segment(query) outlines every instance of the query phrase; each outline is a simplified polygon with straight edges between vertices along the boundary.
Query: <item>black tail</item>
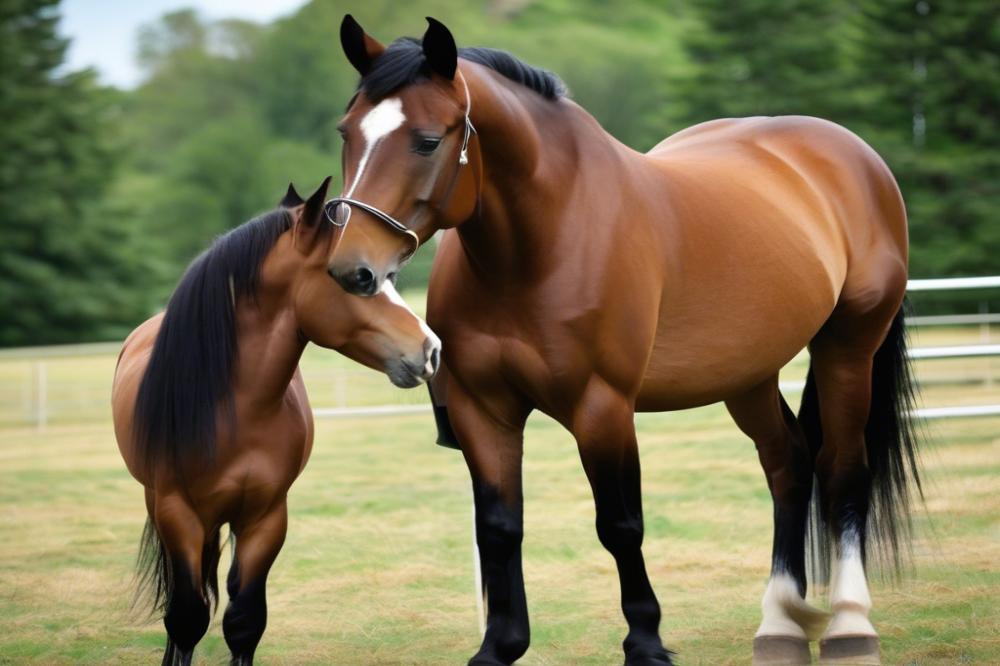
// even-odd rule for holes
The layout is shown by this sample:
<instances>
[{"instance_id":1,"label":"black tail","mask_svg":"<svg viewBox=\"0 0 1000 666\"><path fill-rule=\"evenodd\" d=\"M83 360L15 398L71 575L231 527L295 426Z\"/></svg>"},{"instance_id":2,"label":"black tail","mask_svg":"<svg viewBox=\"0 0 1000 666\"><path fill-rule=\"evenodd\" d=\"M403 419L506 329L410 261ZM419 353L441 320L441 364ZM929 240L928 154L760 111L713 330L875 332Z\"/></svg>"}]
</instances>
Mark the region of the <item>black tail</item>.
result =
<instances>
[{"instance_id":1,"label":"black tail","mask_svg":"<svg viewBox=\"0 0 1000 666\"><path fill-rule=\"evenodd\" d=\"M865 540L862 545L867 564L874 553L876 563L893 572L899 572L908 551L911 530L910 511L912 486L922 500L922 490L918 472L917 451L919 440L916 424L910 416L916 405L916 388L907 354L907 336L904 317L908 307L905 301L892 322L886 338L874 356L872 375L872 395L869 415L864 434L872 485ZM820 511L819 484L814 482L809 532L810 565L813 581L822 582L829 580L832 534ZM817 390L811 368L802 398L799 417L814 459L822 443L822 436Z\"/></svg>"},{"instance_id":2,"label":"black tail","mask_svg":"<svg viewBox=\"0 0 1000 666\"><path fill-rule=\"evenodd\" d=\"M135 580L136 591L132 606L133 610L147 608L151 616L161 616L166 614L173 594L174 576L169 554L161 541L152 519L147 518L140 541L139 552L137 558ZM216 608L218 597L218 565L221 554L221 543L220 534L217 529L205 542L202 555L202 594L208 601L212 609Z\"/></svg>"}]
</instances>

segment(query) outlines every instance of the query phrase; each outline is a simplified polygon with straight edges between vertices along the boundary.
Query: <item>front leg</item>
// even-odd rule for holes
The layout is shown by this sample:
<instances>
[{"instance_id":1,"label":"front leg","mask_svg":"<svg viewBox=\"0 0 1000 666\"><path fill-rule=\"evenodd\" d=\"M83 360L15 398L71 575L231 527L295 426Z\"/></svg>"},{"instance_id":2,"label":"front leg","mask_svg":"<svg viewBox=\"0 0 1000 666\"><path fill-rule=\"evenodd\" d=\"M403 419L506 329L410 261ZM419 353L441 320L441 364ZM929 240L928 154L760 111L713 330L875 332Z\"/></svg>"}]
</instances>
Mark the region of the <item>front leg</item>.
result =
<instances>
[{"instance_id":1,"label":"front leg","mask_svg":"<svg viewBox=\"0 0 1000 666\"><path fill-rule=\"evenodd\" d=\"M523 532L522 474L523 428L530 408L513 396L472 396L453 381L449 384L448 416L462 450L472 478L476 513L476 529L487 609L486 632L480 648L469 665L508 665L521 657L530 645L529 625L522 570L521 547Z\"/></svg>"},{"instance_id":2,"label":"front leg","mask_svg":"<svg viewBox=\"0 0 1000 666\"><path fill-rule=\"evenodd\" d=\"M648 578L641 548L644 532L641 497L640 466L634 424L633 402L596 376L591 381L581 400L576 406L570 428L577 440L582 462L591 485L596 505L596 526L599 539L616 561L621 587L621 605L629 630L623 644L626 666L670 666L672 653L665 649L659 636L660 608Z\"/></svg>"}]
</instances>

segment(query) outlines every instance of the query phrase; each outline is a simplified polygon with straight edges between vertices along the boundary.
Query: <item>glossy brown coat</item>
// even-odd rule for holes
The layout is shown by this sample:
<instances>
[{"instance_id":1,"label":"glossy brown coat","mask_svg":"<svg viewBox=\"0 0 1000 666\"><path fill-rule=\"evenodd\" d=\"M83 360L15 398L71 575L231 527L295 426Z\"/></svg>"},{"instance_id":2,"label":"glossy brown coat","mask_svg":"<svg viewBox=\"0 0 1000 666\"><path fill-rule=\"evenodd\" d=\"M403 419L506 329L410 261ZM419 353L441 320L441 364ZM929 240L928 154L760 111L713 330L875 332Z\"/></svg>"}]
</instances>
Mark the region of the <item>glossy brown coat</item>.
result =
<instances>
[{"instance_id":1,"label":"glossy brown coat","mask_svg":"<svg viewBox=\"0 0 1000 666\"><path fill-rule=\"evenodd\" d=\"M207 605L217 564L219 530L227 523L235 540L234 562L228 583L230 602L223 625L235 663L250 663L266 619L263 591L264 580L283 543L287 524L286 496L291 485L306 465L313 445L313 417L298 363L308 341L333 349L388 375L399 385L416 385L432 375L439 343L427 327L389 288L369 299L348 295L329 277L326 266L340 236L322 215L325 184L318 196L289 210L294 220L263 259L257 292L235 303L237 353L231 376L231 410L217 404L214 453L175 460L162 455L153 463L144 459L136 441L136 400L165 316L162 312L143 323L128 336L119 357L112 392L114 426L120 452L132 476L144 486L147 510L155 533L154 548L162 546L164 570L150 573L166 582L164 609L169 638L164 664L189 663L192 649L207 627ZM190 345L198 345L201 331L192 331Z\"/></svg>"},{"instance_id":2,"label":"glossy brown coat","mask_svg":"<svg viewBox=\"0 0 1000 666\"><path fill-rule=\"evenodd\" d=\"M596 499L598 535L618 564L629 634L625 646L627 664L670 663L657 632L660 612L641 559L642 514L633 412L673 410L725 401L737 424L755 442L776 505L773 581L793 581L765 611L759 659L770 658L788 640L799 650L829 619L805 605L804 524L815 470L838 551L850 555L854 536L862 543L872 488L865 447L874 359L897 319L907 280L907 227L901 195L885 162L857 136L830 121L798 116L716 120L671 135L645 154L612 138L586 111L564 96L547 97L490 67L458 57L454 78L433 61L454 48L432 20L422 46L433 75L404 84L385 98L399 101L406 120L367 156L367 176L358 180L355 169L366 146L357 128L379 103L366 95L369 68L377 66L384 47L366 36L364 57L345 39L345 50L362 75L360 90L341 124L345 137L345 182L352 183L354 197L389 212L424 240L444 228L428 293L428 321L443 341L443 367L434 382L435 402L445 405L476 490L477 526L489 610L487 634L472 664L512 663L528 647L528 624L520 562L523 429L528 413L537 408L573 432ZM379 221L358 211L332 263L340 273L363 263L380 276L399 269L394 260L406 245ZM846 593L834 592L835 619L824 639L836 648L845 634L875 636L867 617L867 589L852 568ZM797 420L778 391L778 371L807 345L813 353L803 415ZM455 163L462 119L467 110L476 129L467 167ZM430 133L445 137L436 154L422 161L408 149L413 138Z\"/></svg>"}]
</instances>

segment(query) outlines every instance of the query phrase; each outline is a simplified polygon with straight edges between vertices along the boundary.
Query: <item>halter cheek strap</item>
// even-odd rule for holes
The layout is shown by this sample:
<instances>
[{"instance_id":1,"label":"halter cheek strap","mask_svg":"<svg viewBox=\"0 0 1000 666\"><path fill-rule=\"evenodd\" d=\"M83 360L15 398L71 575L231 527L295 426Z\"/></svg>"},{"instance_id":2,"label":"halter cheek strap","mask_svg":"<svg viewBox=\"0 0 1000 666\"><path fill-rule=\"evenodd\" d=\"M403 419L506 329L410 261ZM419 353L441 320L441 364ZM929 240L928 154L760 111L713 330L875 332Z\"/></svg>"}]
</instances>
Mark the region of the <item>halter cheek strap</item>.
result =
<instances>
[{"instance_id":1,"label":"halter cheek strap","mask_svg":"<svg viewBox=\"0 0 1000 666\"><path fill-rule=\"evenodd\" d=\"M470 118L471 106L471 100L469 88L463 74L459 71L457 72L462 81L466 100L466 104L463 140L459 155L459 164L464 166L468 164L468 144L472 134L476 132Z\"/></svg>"},{"instance_id":2,"label":"halter cheek strap","mask_svg":"<svg viewBox=\"0 0 1000 666\"><path fill-rule=\"evenodd\" d=\"M328 200L324 206L324 211L327 218L335 227L345 227L350 219L351 206L355 206L372 215L386 224L392 229L411 236L419 243L417 235L405 225L391 215L365 202L349 197L338 197ZM458 159L459 166L464 166L468 164L468 145L471 137L476 131L470 117L471 109L471 98L469 88L463 74L458 70L457 75L462 79L466 102L464 118L463 137ZM347 208L342 222L337 222L337 209L343 203Z\"/></svg>"}]
</instances>

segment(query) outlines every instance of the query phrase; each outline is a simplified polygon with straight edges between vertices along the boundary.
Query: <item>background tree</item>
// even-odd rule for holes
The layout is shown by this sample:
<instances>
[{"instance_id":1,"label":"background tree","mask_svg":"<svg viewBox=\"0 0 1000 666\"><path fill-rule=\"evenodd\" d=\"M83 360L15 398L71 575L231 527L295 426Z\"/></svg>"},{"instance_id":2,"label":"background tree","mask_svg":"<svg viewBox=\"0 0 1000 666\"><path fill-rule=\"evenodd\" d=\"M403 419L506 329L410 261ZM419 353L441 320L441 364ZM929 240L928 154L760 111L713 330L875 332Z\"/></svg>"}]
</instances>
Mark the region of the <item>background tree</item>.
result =
<instances>
[{"instance_id":1,"label":"background tree","mask_svg":"<svg viewBox=\"0 0 1000 666\"><path fill-rule=\"evenodd\" d=\"M119 119L119 94L96 86L92 72L59 73L67 43L56 35L58 17L53 0L10 0L0 3L0 117L4 118L0 128L0 225L4 231L0 249L0 345L23 345L117 336L127 326L147 311L141 268L136 258L145 246L127 225L121 225L103 197L113 179L118 153L109 138L109 127Z\"/></svg>"},{"instance_id":2,"label":"background tree","mask_svg":"<svg viewBox=\"0 0 1000 666\"><path fill-rule=\"evenodd\" d=\"M843 51L841 46L851 6L845 1L791 0L699 0L692 8L700 23L682 35L682 42L694 66L690 74L677 81L684 119L693 123L721 117L794 114L813 115L837 121L843 117Z\"/></svg>"},{"instance_id":3,"label":"background tree","mask_svg":"<svg viewBox=\"0 0 1000 666\"><path fill-rule=\"evenodd\" d=\"M1000 223L996 222L1000 203L1000 6L987 0L968 0L962 3L921 0L864 0L857 15L855 85L859 93L854 115L878 150L887 158L901 184L907 205L911 232L911 261L915 274L928 276L996 273L1000 254Z\"/></svg>"},{"instance_id":4,"label":"background tree","mask_svg":"<svg viewBox=\"0 0 1000 666\"><path fill-rule=\"evenodd\" d=\"M115 339L163 304L186 264L216 235L275 205L291 179L307 191L328 174L340 179L340 138L335 128L358 77L342 55L337 34L344 4L314 0L268 26L237 20L208 21L193 10L172 11L139 31L137 57L145 77L135 90L117 91L98 87L91 72L63 73L64 41L57 36L56 0L0 0L0 110L4 123L0 127L0 345ZM445 19L460 44L500 47L562 76L574 98L624 143L643 151L682 127L716 117L767 114L811 114L841 122L875 146L900 180L911 220L911 267L916 276L995 273L1000 252L1000 127L1000 30L996 0L741 0L632 0L628 3L552 0L427 0L416 7L393 0L369 0L350 9L373 35L384 41L423 32L425 14ZM428 243L401 275L402 288L425 285L435 247ZM963 297L948 293L951 308Z\"/></svg>"}]
</instances>

